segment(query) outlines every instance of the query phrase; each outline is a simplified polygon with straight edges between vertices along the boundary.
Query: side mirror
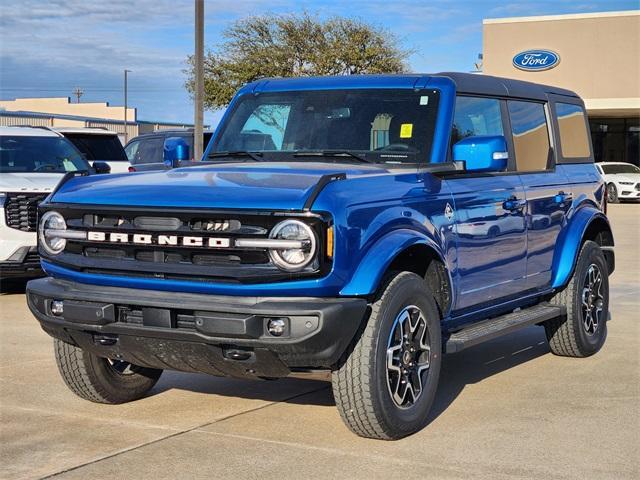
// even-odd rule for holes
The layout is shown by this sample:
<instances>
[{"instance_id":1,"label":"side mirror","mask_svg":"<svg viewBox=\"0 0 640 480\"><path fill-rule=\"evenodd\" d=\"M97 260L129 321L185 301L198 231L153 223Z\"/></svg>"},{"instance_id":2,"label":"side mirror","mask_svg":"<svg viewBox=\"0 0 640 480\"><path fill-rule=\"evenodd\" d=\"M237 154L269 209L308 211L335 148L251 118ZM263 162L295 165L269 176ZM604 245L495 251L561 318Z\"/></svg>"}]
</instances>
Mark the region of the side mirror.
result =
<instances>
[{"instance_id":1,"label":"side mirror","mask_svg":"<svg viewBox=\"0 0 640 480\"><path fill-rule=\"evenodd\" d=\"M165 140L163 155L163 159L164 165L168 168L174 168L179 167L181 161L185 161L189 160L189 144L181 137L171 137Z\"/></svg>"},{"instance_id":2,"label":"side mirror","mask_svg":"<svg viewBox=\"0 0 640 480\"><path fill-rule=\"evenodd\" d=\"M503 171L507 168L508 156L508 151L505 136L473 136L462 139L453 146L453 162L465 162L465 170L472 172L496 172Z\"/></svg>"},{"instance_id":3,"label":"side mirror","mask_svg":"<svg viewBox=\"0 0 640 480\"><path fill-rule=\"evenodd\" d=\"M92 165L93 169L94 169L96 174L108 174L111 172L111 168L109 164L107 162L101 161L94 161Z\"/></svg>"}]
</instances>

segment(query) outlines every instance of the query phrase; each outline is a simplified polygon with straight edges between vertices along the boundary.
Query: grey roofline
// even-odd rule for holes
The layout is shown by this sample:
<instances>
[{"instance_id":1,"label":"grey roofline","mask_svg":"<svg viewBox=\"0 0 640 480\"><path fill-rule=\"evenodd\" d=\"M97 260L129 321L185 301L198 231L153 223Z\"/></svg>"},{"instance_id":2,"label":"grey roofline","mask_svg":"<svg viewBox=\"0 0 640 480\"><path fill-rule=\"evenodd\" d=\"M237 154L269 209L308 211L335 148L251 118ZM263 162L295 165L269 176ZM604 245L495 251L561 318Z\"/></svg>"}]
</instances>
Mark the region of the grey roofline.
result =
<instances>
[{"instance_id":1,"label":"grey roofline","mask_svg":"<svg viewBox=\"0 0 640 480\"><path fill-rule=\"evenodd\" d=\"M361 81L363 77L403 77L409 80L417 80L421 78L428 78L447 77L455 83L457 92L482 95L494 95L530 99L547 100L547 94L553 94L578 99L579 97L575 92L562 88L519 80L474 73L448 72L422 73L388 74L333 76L325 77L334 80L338 78L347 84L350 80ZM287 78L268 77L259 79L247 85L259 86L265 82L273 82L284 81L288 83L293 81L303 83L307 81L318 81L324 77L305 77Z\"/></svg>"},{"instance_id":2,"label":"grey roofline","mask_svg":"<svg viewBox=\"0 0 640 480\"><path fill-rule=\"evenodd\" d=\"M481 74L450 72L443 72L429 75L433 77L449 77L456 85L457 92L466 93L508 96L510 97L546 99L547 94L552 94L578 98L580 97L574 92L563 88L508 78L498 77Z\"/></svg>"}]
</instances>

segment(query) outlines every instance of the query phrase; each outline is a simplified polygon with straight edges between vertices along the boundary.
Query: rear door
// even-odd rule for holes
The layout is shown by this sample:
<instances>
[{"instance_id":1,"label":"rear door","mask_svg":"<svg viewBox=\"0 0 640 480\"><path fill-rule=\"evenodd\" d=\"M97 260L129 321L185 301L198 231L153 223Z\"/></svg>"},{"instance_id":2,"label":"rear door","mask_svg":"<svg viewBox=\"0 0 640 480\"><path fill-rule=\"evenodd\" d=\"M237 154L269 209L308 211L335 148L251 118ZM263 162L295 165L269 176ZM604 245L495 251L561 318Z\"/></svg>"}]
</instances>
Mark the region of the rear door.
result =
<instances>
[{"instance_id":1,"label":"rear door","mask_svg":"<svg viewBox=\"0 0 640 480\"><path fill-rule=\"evenodd\" d=\"M562 169L556 167L554 145L552 141L550 115L548 103L529 101L507 100L512 143L515 157L516 168L524 187L526 202L525 214L527 230L526 286L528 290L550 288L554 252L558 237L566 221L566 216L571 206L573 193L567 177Z\"/></svg>"},{"instance_id":2,"label":"rear door","mask_svg":"<svg viewBox=\"0 0 640 480\"><path fill-rule=\"evenodd\" d=\"M509 168L508 171L473 173L447 178L446 182L452 192L454 201L457 248L457 267L458 283L455 310L460 310L516 295L525 289L526 259L525 201L524 192L520 176ZM459 96L456 101L452 144L467 136L486 135L504 135L507 130L505 106L504 101L493 98Z\"/></svg>"}]
</instances>

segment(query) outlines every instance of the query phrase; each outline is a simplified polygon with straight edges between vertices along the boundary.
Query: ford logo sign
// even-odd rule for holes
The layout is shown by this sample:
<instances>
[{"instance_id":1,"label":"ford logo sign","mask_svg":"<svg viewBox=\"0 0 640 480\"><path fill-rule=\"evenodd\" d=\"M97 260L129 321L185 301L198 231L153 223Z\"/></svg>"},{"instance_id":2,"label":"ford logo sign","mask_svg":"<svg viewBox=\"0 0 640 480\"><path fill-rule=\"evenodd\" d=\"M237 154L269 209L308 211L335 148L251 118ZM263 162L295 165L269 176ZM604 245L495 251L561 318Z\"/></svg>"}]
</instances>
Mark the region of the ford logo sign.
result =
<instances>
[{"instance_id":1,"label":"ford logo sign","mask_svg":"<svg viewBox=\"0 0 640 480\"><path fill-rule=\"evenodd\" d=\"M513 57L513 65L520 70L529 71L541 71L553 68L559 64L560 58L558 54L549 50L527 50L519 53Z\"/></svg>"}]
</instances>

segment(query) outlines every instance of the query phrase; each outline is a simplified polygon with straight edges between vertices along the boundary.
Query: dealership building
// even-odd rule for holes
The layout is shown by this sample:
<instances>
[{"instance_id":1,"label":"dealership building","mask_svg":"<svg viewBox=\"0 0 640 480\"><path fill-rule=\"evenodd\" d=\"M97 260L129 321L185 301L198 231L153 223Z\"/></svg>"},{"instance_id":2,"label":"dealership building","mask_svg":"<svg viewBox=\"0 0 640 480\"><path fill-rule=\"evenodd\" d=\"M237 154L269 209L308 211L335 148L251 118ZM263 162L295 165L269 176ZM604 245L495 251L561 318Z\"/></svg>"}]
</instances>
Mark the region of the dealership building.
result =
<instances>
[{"instance_id":1,"label":"dealership building","mask_svg":"<svg viewBox=\"0 0 640 480\"><path fill-rule=\"evenodd\" d=\"M633 11L491 19L483 20L483 74L502 76L567 88L579 94L584 100L589 120L596 161L621 161L640 165L640 10Z\"/></svg>"}]
</instances>

